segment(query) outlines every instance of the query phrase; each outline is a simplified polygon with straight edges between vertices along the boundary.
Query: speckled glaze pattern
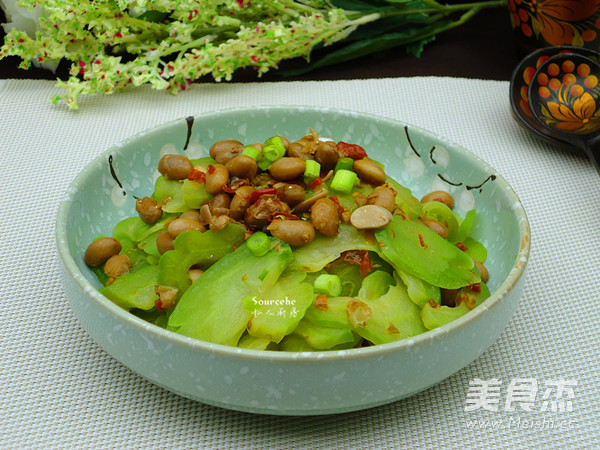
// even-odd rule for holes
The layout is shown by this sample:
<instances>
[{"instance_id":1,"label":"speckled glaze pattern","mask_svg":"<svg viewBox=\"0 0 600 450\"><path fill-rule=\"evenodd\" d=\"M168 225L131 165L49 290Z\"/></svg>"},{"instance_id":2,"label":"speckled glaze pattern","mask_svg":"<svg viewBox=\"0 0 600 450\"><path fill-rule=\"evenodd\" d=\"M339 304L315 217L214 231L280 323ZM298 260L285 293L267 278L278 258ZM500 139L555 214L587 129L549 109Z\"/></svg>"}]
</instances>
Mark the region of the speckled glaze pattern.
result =
<instances>
[{"instance_id":1,"label":"speckled glaze pattern","mask_svg":"<svg viewBox=\"0 0 600 450\"><path fill-rule=\"evenodd\" d=\"M494 342L507 325L519 302L529 253L529 224L521 203L507 182L490 167L470 152L432 133L400 122L361 113L320 108L283 106L227 110L199 116L190 115L135 136L107 150L85 169L74 181L66 193L60 207L57 222L57 242L65 291L75 314L84 328L107 352L137 373L160 386L194 400L235 410L280 415L304 415L346 412L388 403L414 394L435 384L469 364ZM97 234L110 235L116 222L135 214L135 199L152 193L158 161L165 153L179 153L194 157L207 156L211 144L222 139L237 139L246 143L261 142L273 135L283 135L292 140L301 138L312 127L321 136L358 144L364 147L370 156L385 164L387 173L412 190L418 198L433 190L448 190L456 200L456 210L462 215L474 207L479 211L473 233L489 250L486 265L491 275L489 286L493 294L482 305L450 324L409 339L372 347L331 352L289 353L241 349L203 342L173 333L147 323L116 306L98 292L99 283L83 261L84 250Z\"/></svg>"}]
</instances>

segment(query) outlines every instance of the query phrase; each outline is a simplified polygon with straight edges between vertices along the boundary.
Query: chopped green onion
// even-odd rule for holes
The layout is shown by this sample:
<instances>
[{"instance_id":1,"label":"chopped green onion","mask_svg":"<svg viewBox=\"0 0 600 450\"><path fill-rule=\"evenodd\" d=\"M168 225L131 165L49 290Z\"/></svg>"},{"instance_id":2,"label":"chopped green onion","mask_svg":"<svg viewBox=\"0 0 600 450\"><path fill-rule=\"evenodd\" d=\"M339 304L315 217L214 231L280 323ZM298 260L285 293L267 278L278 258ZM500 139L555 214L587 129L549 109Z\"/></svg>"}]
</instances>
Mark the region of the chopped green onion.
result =
<instances>
[{"instance_id":1,"label":"chopped green onion","mask_svg":"<svg viewBox=\"0 0 600 450\"><path fill-rule=\"evenodd\" d=\"M266 171L271 164L272 162L268 160L263 157L264 158L259 159L257 163L258 166L261 170Z\"/></svg>"},{"instance_id":2,"label":"chopped green onion","mask_svg":"<svg viewBox=\"0 0 600 450\"><path fill-rule=\"evenodd\" d=\"M322 274L315 279L314 284L314 288L316 292L323 293L329 296L336 297L342 294L342 284L339 276L330 274Z\"/></svg>"},{"instance_id":3,"label":"chopped green onion","mask_svg":"<svg viewBox=\"0 0 600 450\"><path fill-rule=\"evenodd\" d=\"M330 186L335 190L342 193L349 193L353 190L354 185L358 179L358 177L356 173L349 170L341 169L336 171Z\"/></svg>"},{"instance_id":4,"label":"chopped green onion","mask_svg":"<svg viewBox=\"0 0 600 450\"><path fill-rule=\"evenodd\" d=\"M280 136L273 136L265 141L264 146L274 145L278 147L283 147L285 150L285 146Z\"/></svg>"},{"instance_id":5,"label":"chopped green onion","mask_svg":"<svg viewBox=\"0 0 600 450\"><path fill-rule=\"evenodd\" d=\"M269 272L269 270L265 269L261 272L261 273L258 278L262 281L267 276Z\"/></svg>"},{"instance_id":6,"label":"chopped green onion","mask_svg":"<svg viewBox=\"0 0 600 450\"><path fill-rule=\"evenodd\" d=\"M314 160L306 160L306 163L304 175L304 180L307 185L312 181L320 176L321 164Z\"/></svg>"},{"instance_id":7,"label":"chopped green onion","mask_svg":"<svg viewBox=\"0 0 600 450\"><path fill-rule=\"evenodd\" d=\"M268 237L265 233L261 232L255 232L247 239L246 244L247 246L254 255L258 257L265 255L269 251L270 247L270 241Z\"/></svg>"},{"instance_id":8,"label":"chopped green onion","mask_svg":"<svg viewBox=\"0 0 600 450\"><path fill-rule=\"evenodd\" d=\"M271 163L279 159L284 156L285 152L285 148L282 143L282 146L272 145L267 145L263 147L263 157Z\"/></svg>"},{"instance_id":9,"label":"chopped green onion","mask_svg":"<svg viewBox=\"0 0 600 450\"><path fill-rule=\"evenodd\" d=\"M336 173L339 170L352 170L354 161L352 158L346 157L341 157L343 158L339 158L334 169Z\"/></svg>"},{"instance_id":10,"label":"chopped green onion","mask_svg":"<svg viewBox=\"0 0 600 450\"><path fill-rule=\"evenodd\" d=\"M246 155L251 157L256 161L261 154L261 150L251 146L246 146L241 154Z\"/></svg>"}]
</instances>

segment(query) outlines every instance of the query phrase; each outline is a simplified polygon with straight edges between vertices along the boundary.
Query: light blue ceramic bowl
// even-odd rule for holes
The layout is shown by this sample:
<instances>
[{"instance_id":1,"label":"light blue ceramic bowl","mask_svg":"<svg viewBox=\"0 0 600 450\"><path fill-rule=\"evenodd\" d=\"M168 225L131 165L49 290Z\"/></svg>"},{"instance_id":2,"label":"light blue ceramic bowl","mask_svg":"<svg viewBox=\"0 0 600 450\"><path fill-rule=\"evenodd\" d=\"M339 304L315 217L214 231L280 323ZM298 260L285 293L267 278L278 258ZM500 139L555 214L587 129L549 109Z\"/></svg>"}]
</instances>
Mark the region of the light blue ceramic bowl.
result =
<instances>
[{"instance_id":1,"label":"light blue ceramic bowl","mask_svg":"<svg viewBox=\"0 0 600 450\"><path fill-rule=\"evenodd\" d=\"M60 206L57 222L57 242L65 291L74 312L84 328L109 354L143 377L173 392L201 402L237 410L280 415L306 415L345 412L384 404L412 395L437 383L469 364L490 346L505 328L517 307L523 286L530 245L529 224L521 203L507 182L492 168L464 148L422 129L384 118L352 112L310 107L259 107L221 111L177 120L139 134L107 150L78 175L69 188ZM462 215L474 206L479 212L474 234L488 248L489 287L494 294L481 305L450 324L415 337L383 345L340 351L305 353L268 352L228 347L191 339L149 324L121 309L97 292L99 283L83 261L83 254L88 244L99 234L110 235L116 222L135 213L135 196L144 196L153 191L153 176L162 153L186 153L191 156L206 155L211 144L217 140L236 139L248 143L259 142L275 134L299 140L311 126L322 136L358 144L366 148L372 157L384 163L388 174L411 189L417 198L433 190L446 189L455 197L456 209Z\"/></svg>"}]
</instances>

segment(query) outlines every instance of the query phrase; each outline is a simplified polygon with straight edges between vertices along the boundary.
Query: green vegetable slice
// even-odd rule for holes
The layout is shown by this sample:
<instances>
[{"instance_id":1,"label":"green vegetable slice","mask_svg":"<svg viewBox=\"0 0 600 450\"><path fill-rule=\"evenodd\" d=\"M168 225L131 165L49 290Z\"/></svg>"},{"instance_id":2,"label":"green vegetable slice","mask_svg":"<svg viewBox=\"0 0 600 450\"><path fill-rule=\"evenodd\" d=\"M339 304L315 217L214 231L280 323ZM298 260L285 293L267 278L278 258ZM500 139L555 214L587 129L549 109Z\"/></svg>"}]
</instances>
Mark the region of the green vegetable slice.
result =
<instances>
[{"instance_id":1,"label":"green vegetable slice","mask_svg":"<svg viewBox=\"0 0 600 450\"><path fill-rule=\"evenodd\" d=\"M251 312L252 316L247 326L248 334L257 338L262 338L277 343L294 330L304 315L306 310L312 302L313 294L313 289L311 285L303 281L307 273L296 271L286 271L272 288L265 294L263 298L251 297L244 300L244 307Z\"/></svg>"},{"instance_id":2,"label":"green vegetable slice","mask_svg":"<svg viewBox=\"0 0 600 450\"><path fill-rule=\"evenodd\" d=\"M387 260L398 270L402 270L435 286L451 289L463 287L480 281L479 275L473 270L474 264L472 260L468 255L427 227L420 222L409 220L404 220L396 214L392 221L386 228L376 231L375 235L379 245L377 250L382 257Z\"/></svg>"},{"instance_id":3,"label":"green vegetable slice","mask_svg":"<svg viewBox=\"0 0 600 450\"><path fill-rule=\"evenodd\" d=\"M350 225L340 224L338 234L333 237L328 237L318 234L312 242L305 246L294 250L294 259L293 266L298 267L308 272L312 272L320 270L326 265L340 256L342 252L349 250L377 250L374 242L367 240L364 232L356 229Z\"/></svg>"},{"instance_id":4,"label":"green vegetable slice","mask_svg":"<svg viewBox=\"0 0 600 450\"><path fill-rule=\"evenodd\" d=\"M470 311L476 306L479 306L486 299L490 297L490 290L484 282L480 283L481 289L481 293L476 293L468 288L463 288L459 290L457 295L465 294L469 294L475 297L476 301L475 305L470 305L466 302L461 302L458 306L452 307L443 305L433 306L429 303L425 303L421 311L421 316L424 326L430 330L444 325L464 315Z\"/></svg>"},{"instance_id":5,"label":"green vegetable slice","mask_svg":"<svg viewBox=\"0 0 600 450\"><path fill-rule=\"evenodd\" d=\"M265 295L275 284L282 273L292 260L293 256L290 247L271 237L272 249L261 257L256 257L244 243L234 252L226 255L210 267L185 293L176 305L169 318L168 329L193 338L224 345L236 346L245 329L252 313L243 308L243 298ZM269 271L262 279L258 278L264 270Z\"/></svg>"},{"instance_id":6,"label":"green vegetable slice","mask_svg":"<svg viewBox=\"0 0 600 450\"><path fill-rule=\"evenodd\" d=\"M127 310L134 308L148 310L153 308L158 297L155 292L155 287L157 283L158 271L158 266L147 265L116 278L111 285L100 288L99 292L112 301L121 307Z\"/></svg>"},{"instance_id":7,"label":"green vegetable slice","mask_svg":"<svg viewBox=\"0 0 600 450\"><path fill-rule=\"evenodd\" d=\"M239 225L230 223L222 230L216 233L212 231L201 232L196 230L191 230L181 233L174 241L174 249L164 253L158 263L158 285L174 288L178 290L179 299L191 284L188 273L191 266L198 265L206 268L233 250L244 242L244 228Z\"/></svg>"},{"instance_id":8,"label":"green vegetable slice","mask_svg":"<svg viewBox=\"0 0 600 450\"><path fill-rule=\"evenodd\" d=\"M396 286L391 286L386 294L374 300L358 299L349 302L347 306L347 312L357 334L376 345L395 341L420 334L427 331L422 322L419 308L411 301L405 287L399 282Z\"/></svg>"}]
</instances>

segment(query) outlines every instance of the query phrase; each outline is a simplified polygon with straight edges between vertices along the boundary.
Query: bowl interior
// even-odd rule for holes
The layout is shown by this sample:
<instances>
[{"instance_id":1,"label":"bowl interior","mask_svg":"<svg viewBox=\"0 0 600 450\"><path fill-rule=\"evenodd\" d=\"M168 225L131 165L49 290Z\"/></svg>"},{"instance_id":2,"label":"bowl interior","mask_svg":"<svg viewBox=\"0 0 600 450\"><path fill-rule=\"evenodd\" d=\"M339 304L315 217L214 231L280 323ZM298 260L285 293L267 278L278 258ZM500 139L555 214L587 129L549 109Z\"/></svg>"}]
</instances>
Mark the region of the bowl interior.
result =
<instances>
[{"instance_id":1,"label":"bowl interior","mask_svg":"<svg viewBox=\"0 0 600 450\"><path fill-rule=\"evenodd\" d=\"M180 119L139 134L105 151L78 176L68 190L59 213L57 225L58 246L72 275L91 288L101 286L82 259L87 245L99 234L110 236L113 228L120 220L135 215L135 198L152 194L159 159L166 153L186 154L191 158L206 156L212 143L226 139L237 139L246 144L261 142L274 135L285 135L290 141L299 139L313 128L321 136L364 146L370 156L384 164L388 174L407 187L419 198L433 190L448 190L455 198L455 210L462 215L474 207L478 212L473 234L489 250L486 265L490 273L490 291L508 290L520 275L527 258L529 237L527 219L520 202L506 181L490 167L467 150L436 135L413 126L375 116L329 109L294 107L259 107L224 111Z\"/></svg>"}]
</instances>

